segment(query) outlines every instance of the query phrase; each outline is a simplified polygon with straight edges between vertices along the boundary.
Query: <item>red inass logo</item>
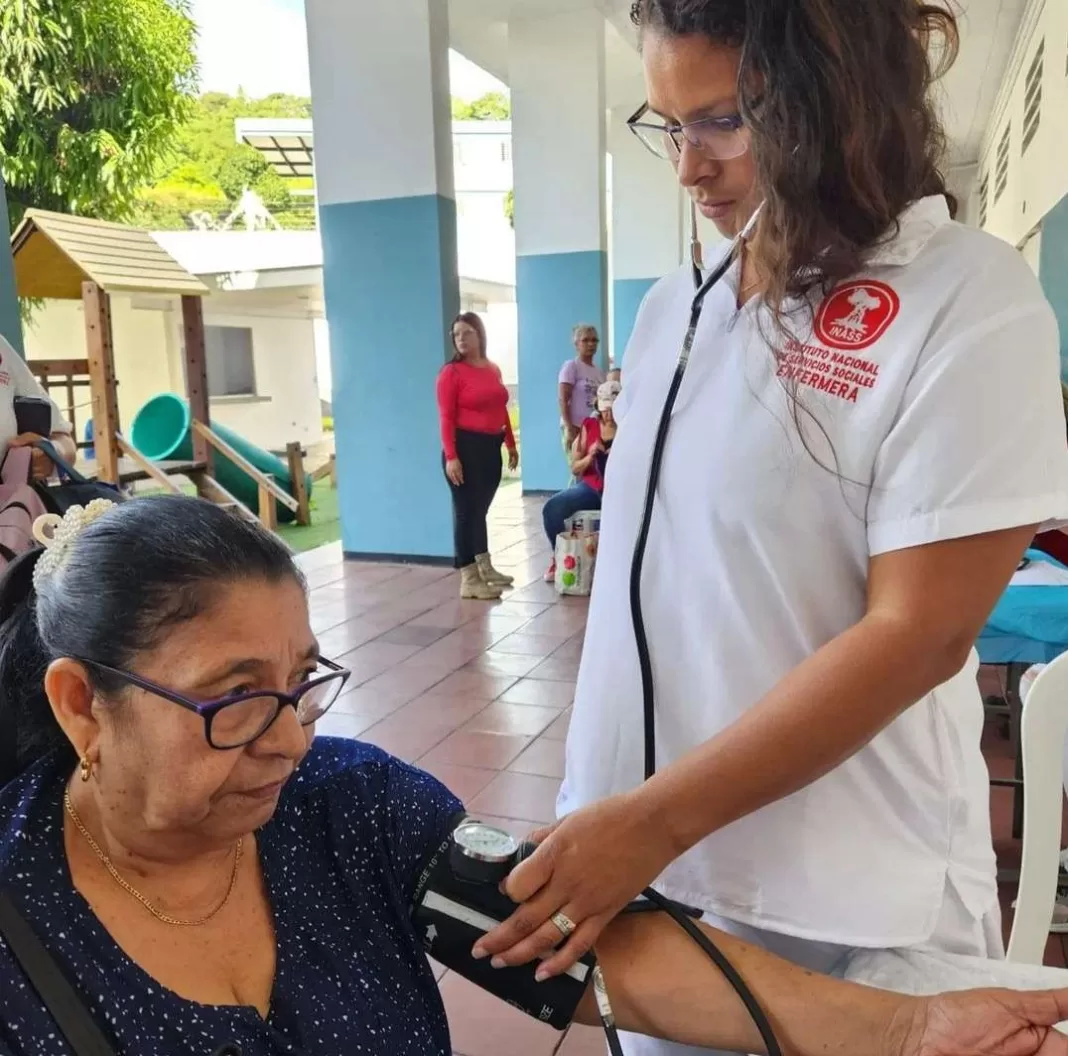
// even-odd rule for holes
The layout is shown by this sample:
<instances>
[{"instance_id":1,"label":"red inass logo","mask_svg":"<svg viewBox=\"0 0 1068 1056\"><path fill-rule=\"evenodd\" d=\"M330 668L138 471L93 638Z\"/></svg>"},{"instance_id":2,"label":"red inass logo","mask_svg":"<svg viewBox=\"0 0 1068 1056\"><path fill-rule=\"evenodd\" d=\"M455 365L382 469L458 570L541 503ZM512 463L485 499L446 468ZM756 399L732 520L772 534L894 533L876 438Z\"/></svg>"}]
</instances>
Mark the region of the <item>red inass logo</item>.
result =
<instances>
[{"instance_id":1,"label":"red inass logo","mask_svg":"<svg viewBox=\"0 0 1068 1056\"><path fill-rule=\"evenodd\" d=\"M815 328L817 339L829 347L840 350L860 350L871 346L885 333L900 311L900 298L890 286L876 280L862 280L848 283L835 289L823 302L816 317Z\"/></svg>"}]
</instances>

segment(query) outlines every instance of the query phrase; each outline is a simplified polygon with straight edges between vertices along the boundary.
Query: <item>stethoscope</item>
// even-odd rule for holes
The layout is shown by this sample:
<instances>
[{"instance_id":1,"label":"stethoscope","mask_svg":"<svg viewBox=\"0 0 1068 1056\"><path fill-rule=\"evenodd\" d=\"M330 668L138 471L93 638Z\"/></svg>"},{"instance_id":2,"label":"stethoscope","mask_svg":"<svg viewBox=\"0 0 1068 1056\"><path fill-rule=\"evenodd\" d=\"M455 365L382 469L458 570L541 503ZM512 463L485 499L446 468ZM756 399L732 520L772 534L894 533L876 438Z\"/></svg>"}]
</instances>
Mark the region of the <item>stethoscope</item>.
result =
<instances>
[{"instance_id":1,"label":"stethoscope","mask_svg":"<svg viewBox=\"0 0 1068 1056\"><path fill-rule=\"evenodd\" d=\"M644 780L650 779L656 772L655 693L652 664L641 605L641 588L645 557L665 449L672 416L688 363L707 296L723 279L730 270L741 247L754 230L764 205L760 204L716 267L705 277L702 268L702 252L697 223L696 206L691 201L691 260L695 293L690 312L689 324L678 357L674 375L661 414L656 434L645 494L644 507L633 555L630 580L630 606L642 684L644 728Z\"/></svg>"}]
</instances>

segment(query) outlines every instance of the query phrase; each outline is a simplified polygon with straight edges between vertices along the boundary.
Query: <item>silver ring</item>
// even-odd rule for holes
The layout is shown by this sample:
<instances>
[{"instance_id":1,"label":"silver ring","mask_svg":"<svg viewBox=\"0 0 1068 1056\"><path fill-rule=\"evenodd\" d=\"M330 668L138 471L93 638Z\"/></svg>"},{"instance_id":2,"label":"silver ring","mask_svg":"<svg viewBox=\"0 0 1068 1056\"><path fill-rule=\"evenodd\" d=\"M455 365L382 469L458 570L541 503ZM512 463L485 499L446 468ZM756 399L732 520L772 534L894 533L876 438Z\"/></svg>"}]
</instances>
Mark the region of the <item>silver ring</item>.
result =
<instances>
[{"instance_id":1,"label":"silver ring","mask_svg":"<svg viewBox=\"0 0 1068 1056\"><path fill-rule=\"evenodd\" d=\"M568 937L576 931L577 926L571 919L561 912L558 912L551 917L551 921L561 933L564 938Z\"/></svg>"}]
</instances>

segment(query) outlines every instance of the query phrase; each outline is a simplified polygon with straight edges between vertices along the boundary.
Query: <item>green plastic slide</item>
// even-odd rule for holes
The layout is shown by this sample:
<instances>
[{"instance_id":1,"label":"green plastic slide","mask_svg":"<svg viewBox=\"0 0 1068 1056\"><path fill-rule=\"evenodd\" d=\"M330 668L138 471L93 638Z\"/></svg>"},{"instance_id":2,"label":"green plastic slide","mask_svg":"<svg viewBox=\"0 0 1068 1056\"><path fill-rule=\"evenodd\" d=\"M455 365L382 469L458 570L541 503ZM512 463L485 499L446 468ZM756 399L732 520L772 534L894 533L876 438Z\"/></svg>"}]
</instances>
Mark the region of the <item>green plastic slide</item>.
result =
<instances>
[{"instance_id":1,"label":"green plastic slide","mask_svg":"<svg viewBox=\"0 0 1068 1056\"><path fill-rule=\"evenodd\" d=\"M185 400L171 393L165 393L152 398L138 413L132 426L131 443L141 453L154 462L179 461L193 461L193 447L190 408ZM218 423L212 423L212 431L257 469L273 478L278 486L295 498L293 482L287 465L280 459ZM214 451L214 478L232 495L254 511L258 510L259 497L258 486L244 471L219 452ZM279 502L277 506L279 522L287 523L295 519L295 514ZM311 476L307 475L304 483L310 496L312 486Z\"/></svg>"}]
</instances>

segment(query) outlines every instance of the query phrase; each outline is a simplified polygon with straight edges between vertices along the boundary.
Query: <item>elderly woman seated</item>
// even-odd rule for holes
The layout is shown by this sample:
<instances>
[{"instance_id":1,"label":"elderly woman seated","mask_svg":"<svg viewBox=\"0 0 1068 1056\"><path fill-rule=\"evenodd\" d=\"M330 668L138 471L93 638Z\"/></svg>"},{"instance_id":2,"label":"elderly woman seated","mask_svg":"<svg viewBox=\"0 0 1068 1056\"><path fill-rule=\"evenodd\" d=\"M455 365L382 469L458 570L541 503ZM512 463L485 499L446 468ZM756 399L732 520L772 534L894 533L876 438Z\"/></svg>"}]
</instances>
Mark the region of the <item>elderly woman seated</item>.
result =
<instances>
[{"instance_id":1,"label":"elderly woman seated","mask_svg":"<svg viewBox=\"0 0 1068 1056\"><path fill-rule=\"evenodd\" d=\"M619 380L609 380L600 386L597 393L597 414L583 422L571 450L571 467L575 482L571 486L548 499L543 508L543 523L553 557L544 577L546 582L554 582L556 575L555 549L558 536L564 531L568 520L580 512L601 510L607 460L618 429L612 410L621 390Z\"/></svg>"},{"instance_id":2,"label":"elderly woman seated","mask_svg":"<svg viewBox=\"0 0 1068 1056\"><path fill-rule=\"evenodd\" d=\"M444 1008L409 914L419 865L449 832L460 803L434 779L366 744L314 737L314 727L345 687L346 673L321 655L309 623L304 584L285 547L272 536L198 500L145 498L101 511L75 511L56 529L51 547L16 561L0 588L0 689L11 778L0 795L0 884L61 968L114 1051L127 1056L207 1056L226 1044L248 1056L301 1052L321 1056L444 1056L451 1051ZM1049 1027L1068 1014L1068 994L976 991L948 997L908 998L810 975L735 939L707 929L756 992L789 1053L898 1056L1067 1054L1068 1043ZM612 924L596 951L621 1026L694 1044L758 1053L762 1044L724 980L673 922L642 913ZM67 1056L72 1052L8 947L0 943L0 1055ZM589 994L578 1017L596 1018Z\"/></svg>"}]
</instances>

